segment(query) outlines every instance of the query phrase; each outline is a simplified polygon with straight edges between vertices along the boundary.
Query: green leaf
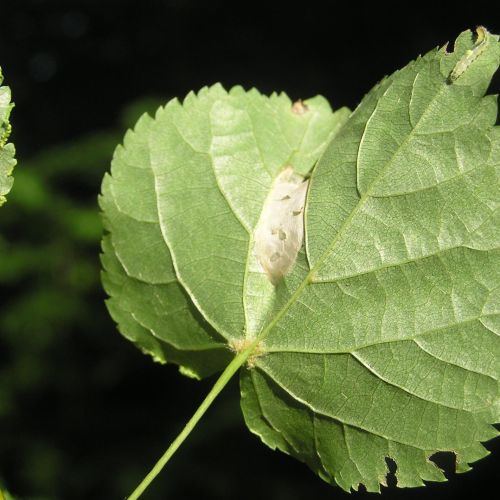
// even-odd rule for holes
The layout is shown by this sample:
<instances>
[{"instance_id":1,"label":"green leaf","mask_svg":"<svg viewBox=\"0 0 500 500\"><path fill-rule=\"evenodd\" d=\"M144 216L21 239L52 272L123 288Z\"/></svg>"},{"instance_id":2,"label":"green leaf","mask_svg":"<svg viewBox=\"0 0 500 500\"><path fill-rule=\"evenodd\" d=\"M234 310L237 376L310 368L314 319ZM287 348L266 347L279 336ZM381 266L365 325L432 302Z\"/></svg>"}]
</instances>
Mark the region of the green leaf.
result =
<instances>
[{"instance_id":1,"label":"green leaf","mask_svg":"<svg viewBox=\"0 0 500 500\"><path fill-rule=\"evenodd\" d=\"M14 498L8 491L0 489L0 500L15 500L15 496Z\"/></svg>"},{"instance_id":2,"label":"green leaf","mask_svg":"<svg viewBox=\"0 0 500 500\"><path fill-rule=\"evenodd\" d=\"M117 151L110 176L105 177L101 201L108 233L104 241L105 282L111 311L124 334L155 355L167 344L186 356L179 363L200 376L212 371L194 366L193 351L215 371L219 352L254 350L241 374L242 407L247 426L272 448L279 449L307 463L320 477L349 491L362 485L374 492L386 481L387 457L396 461L398 486L405 487L446 479L429 457L441 450L455 453L459 473L488 453L481 443L498 435L492 424L499 421L500 329L500 129L496 126L497 98L484 95L500 59L499 39L479 27L477 34L462 32L451 54L445 48L433 50L375 86L348 119L345 109L333 114L321 97L294 105L283 95L268 98L236 88L227 94L219 85L188 96L182 105L173 100L153 119L145 116ZM290 271L281 280L263 272L258 255L261 224L281 222L288 232L292 226L290 214L268 209L279 191L277 184L289 165L300 175L310 175L305 210L305 244ZM169 307L188 312L190 327L175 330ZM295 203L296 190L279 199Z\"/></svg>"},{"instance_id":3,"label":"green leaf","mask_svg":"<svg viewBox=\"0 0 500 500\"><path fill-rule=\"evenodd\" d=\"M11 111L14 105L11 102L11 95L10 88L2 85L3 81L3 75L0 67L0 206L6 201L5 197L11 189L13 182L11 175L16 162L14 157L15 153L15 149L13 144L7 142L11 132L11 126L9 120Z\"/></svg>"}]
</instances>

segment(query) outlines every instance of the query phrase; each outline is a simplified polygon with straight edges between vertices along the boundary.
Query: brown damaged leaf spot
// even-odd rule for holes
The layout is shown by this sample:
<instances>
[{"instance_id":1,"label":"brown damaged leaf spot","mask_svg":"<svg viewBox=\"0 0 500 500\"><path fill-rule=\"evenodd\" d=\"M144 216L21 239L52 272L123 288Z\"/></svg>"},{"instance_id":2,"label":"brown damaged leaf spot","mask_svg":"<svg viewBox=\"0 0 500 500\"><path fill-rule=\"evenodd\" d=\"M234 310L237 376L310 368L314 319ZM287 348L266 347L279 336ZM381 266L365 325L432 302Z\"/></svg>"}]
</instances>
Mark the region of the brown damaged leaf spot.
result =
<instances>
[{"instance_id":1,"label":"brown damaged leaf spot","mask_svg":"<svg viewBox=\"0 0 500 500\"><path fill-rule=\"evenodd\" d=\"M299 115L302 115L309 111L309 107L300 99L296 101L295 101L292 106L292 112Z\"/></svg>"}]
</instances>

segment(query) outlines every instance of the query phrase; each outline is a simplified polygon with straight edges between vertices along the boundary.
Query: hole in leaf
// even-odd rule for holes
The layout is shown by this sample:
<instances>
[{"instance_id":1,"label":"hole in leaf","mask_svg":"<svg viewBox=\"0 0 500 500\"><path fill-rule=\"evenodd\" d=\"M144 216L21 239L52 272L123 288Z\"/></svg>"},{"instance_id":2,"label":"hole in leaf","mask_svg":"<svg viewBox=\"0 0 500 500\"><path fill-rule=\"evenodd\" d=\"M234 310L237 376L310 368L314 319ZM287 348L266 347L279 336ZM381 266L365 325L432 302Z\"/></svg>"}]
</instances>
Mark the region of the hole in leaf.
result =
<instances>
[{"instance_id":1,"label":"hole in leaf","mask_svg":"<svg viewBox=\"0 0 500 500\"><path fill-rule=\"evenodd\" d=\"M428 458L437 465L444 472L446 477L448 478L455 473L456 469L456 457L455 453L448 451L444 452L439 452L435 453Z\"/></svg>"},{"instance_id":2,"label":"hole in leaf","mask_svg":"<svg viewBox=\"0 0 500 500\"><path fill-rule=\"evenodd\" d=\"M386 475L387 487L391 488L395 488L397 485L397 480L396 476L397 466L396 462L391 458L389 457L385 457L385 459L388 469L388 471Z\"/></svg>"},{"instance_id":3,"label":"hole in leaf","mask_svg":"<svg viewBox=\"0 0 500 500\"><path fill-rule=\"evenodd\" d=\"M357 487L354 488L354 492L355 491L358 493L367 493L367 490L364 484L360 482L361 483L358 483Z\"/></svg>"}]
</instances>

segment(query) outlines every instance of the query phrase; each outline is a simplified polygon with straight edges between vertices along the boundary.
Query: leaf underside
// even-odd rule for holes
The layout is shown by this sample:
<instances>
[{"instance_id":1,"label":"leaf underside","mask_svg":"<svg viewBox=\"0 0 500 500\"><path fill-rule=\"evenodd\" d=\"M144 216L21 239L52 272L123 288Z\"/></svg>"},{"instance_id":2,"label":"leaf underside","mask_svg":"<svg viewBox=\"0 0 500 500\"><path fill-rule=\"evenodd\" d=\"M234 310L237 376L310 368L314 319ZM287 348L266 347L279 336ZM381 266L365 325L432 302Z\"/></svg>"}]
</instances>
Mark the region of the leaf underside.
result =
<instances>
[{"instance_id":1,"label":"leaf underside","mask_svg":"<svg viewBox=\"0 0 500 500\"><path fill-rule=\"evenodd\" d=\"M379 83L351 114L345 108L334 113L320 96L294 106L284 94L268 97L237 87L228 92L218 85L187 96L182 104L174 99L153 118L144 115L115 153L110 174L104 180L100 201L107 233L103 241L103 283L110 297L108 307L123 334L159 361L178 363L186 374L201 378L224 368L235 352L259 337L259 353L241 373L242 408L248 427L272 448L281 450L307 463L320 477L349 491L362 485L375 492L386 482L387 458L395 460L398 487L419 486L426 480L443 481L444 474L429 458L438 451L455 452L459 473L488 453L481 443L498 434L491 424L499 422L500 322L500 129L496 126L497 98L484 95L500 58L499 38L489 34L484 50L452 82L448 76L474 45L474 35L469 31L460 34L452 54L437 48ZM263 272L255 258L253 232L274 179L288 165L303 176L310 175L305 214L305 244L291 272L276 287Z\"/></svg>"},{"instance_id":2,"label":"leaf underside","mask_svg":"<svg viewBox=\"0 0 500 500\"><path fill-rule=\"evenodd\" d=\"M11 93L9 87L3 86L3 75L0 67L0 206L6 201L6 196L12 187L13 181L11 175L16 162L14 157L15 153L15 149L13 144L7 142L11 131L11 126L9 120L10 115L13 105L11 102Z\"/></svg>"}]
</instances>

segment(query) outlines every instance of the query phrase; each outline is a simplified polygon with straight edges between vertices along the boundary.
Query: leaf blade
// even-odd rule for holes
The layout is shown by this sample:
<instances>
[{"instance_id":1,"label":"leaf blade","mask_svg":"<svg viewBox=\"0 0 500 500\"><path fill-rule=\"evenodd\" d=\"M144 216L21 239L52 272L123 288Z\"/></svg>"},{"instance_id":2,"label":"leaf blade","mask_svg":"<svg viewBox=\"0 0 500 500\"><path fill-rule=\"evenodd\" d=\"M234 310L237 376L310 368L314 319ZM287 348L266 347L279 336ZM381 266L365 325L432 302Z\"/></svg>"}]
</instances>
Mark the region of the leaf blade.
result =
<instances>
[{"instance_id":1,"label":"leaf blade","mask_svg":"<svg viewBox=\"0 0 500 500\"><path fill-rule=\"evenodd\" d=\"M348 490L364 484L369 491L378 491L387 474L387 457L396 461L399 486L419 486L426 480L445 480L441 470L429 460L436 451L453 451L457 457L457 471L488 453L480 443L498 435L491 424L500 418L499 377L500 206L499 171L500 136L495 123L497 113L496 98L483 95L500 59L499 38L490 34L476 59L467 56L477 43L469 31L457 38L454 53L434 50L378 84L350 117L325 113L320 99L292 105L284 96L265 97L237 88L227 93L219 85L188 96L182 105L175 101L159 112L143 136L146 176L136 182L149 182L150 199L142 205L124 187L125 203L107 193L112 209L146 210L141 225L153 222L157 239L169 252L168 270L191 306L206 320L205 334L239 352L254 344L255 351L241 375L242 407L248 427L270 445L305 461L319 476ZM312 172L305 211L306 252L299 252L293 270L275 286L261 271L254 255L253 232L275 175L290 162L299 173L310 172L317 158L321 158ZM112 290L124 312L136 316L136 323L153 331L150 311L140 319L133 307L138 298ZM139 251L110 226L112 243L124 247L117 255L127 280L141 277L125 264L127 250ZM150 281L154 280L154 251L149 262ZM299 127L305 109L313 113Z\"/></svg>"}]
</instances>

